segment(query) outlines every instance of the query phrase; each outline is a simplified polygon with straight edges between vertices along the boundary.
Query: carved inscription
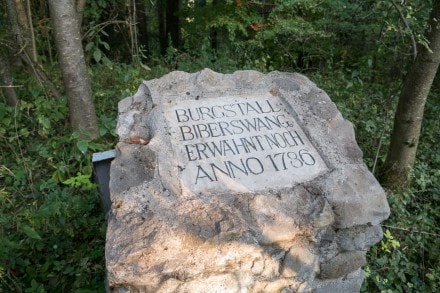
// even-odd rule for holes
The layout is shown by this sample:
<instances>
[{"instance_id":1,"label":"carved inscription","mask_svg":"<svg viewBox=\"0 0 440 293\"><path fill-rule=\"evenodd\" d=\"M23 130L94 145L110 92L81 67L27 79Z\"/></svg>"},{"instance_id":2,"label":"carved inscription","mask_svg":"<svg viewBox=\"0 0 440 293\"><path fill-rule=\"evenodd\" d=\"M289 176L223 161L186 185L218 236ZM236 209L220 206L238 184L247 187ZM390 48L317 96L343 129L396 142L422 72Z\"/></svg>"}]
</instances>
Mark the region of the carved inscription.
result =
<instances>
[{"instance_id":1,"label":"carved inscription","mask_svg":"<svg viewBox=\"0 0 440 293\"><path fill-rule=\"evenodd\" d=\"M293 116L278 98L268 94L249 97L225 97L196 101L180 101L168 106L165 113L170 127L171 137L184 187L192 192L222 190L256 191L264 188L281 187L311 179L328 169L319 154L305 135Z\"/></svg>"}]
</instances>

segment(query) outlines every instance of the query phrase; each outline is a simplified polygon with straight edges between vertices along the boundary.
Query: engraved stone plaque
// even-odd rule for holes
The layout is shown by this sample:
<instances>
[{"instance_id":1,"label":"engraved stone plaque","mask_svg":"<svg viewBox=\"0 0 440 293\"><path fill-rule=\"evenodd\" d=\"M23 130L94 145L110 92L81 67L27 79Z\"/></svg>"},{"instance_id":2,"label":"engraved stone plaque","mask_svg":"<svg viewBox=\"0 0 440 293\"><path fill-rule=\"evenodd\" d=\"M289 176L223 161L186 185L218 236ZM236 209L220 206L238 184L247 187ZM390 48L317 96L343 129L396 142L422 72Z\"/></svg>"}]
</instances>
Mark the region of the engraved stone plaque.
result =
<instances>
[{"instance_id":1,"label":"engraved stone plaque","mask_svg":"<svg viewBox=\"0 0 440 293\"><path fill-rule=\"evenodd\" d=\"M112 206L109 212L106 246L106 268L109 292L360 292L367 249L382 238L381 222L389 216L389 210L385 193L363 162L351 123L344 119L326 93L304 76L294 73L273 72L265 74L254 71L238 71L231 74L222 74L206 69L196 73L175 71L160 78L143 82L136 94L119 102L117 132L119 139L111 166L109 187Z\"/></svg>"},{"instance_id":2,"label":"engraved stone plaque","mask_svg":"<svg viewBox=\"0 0 440 293\"><path fill-rule=\"evenodd\" d=\"M242 192L255 191L271 188L289 186L312 179L326 171L327 167L320 155L296 121L294 110L283 102L277 97L268 93L249 96L226 96L208 99L201 101L188 100L172 102L166 105L165 116L168 122L174 151L174 159L178 165L183 191L190 192L238 191Z\"/></svg>"}]
</instances>

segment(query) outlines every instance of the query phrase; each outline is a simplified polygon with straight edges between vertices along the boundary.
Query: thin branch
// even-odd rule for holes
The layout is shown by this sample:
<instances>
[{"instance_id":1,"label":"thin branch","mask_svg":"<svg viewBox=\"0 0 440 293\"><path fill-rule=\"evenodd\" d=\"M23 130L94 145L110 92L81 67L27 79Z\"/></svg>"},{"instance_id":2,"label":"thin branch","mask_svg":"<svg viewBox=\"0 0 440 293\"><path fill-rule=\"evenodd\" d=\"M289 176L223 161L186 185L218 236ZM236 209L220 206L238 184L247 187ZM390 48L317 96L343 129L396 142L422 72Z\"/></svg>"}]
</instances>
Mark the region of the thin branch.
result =
<instances>
[{"instance_id":1,"label":"thin branch","mask_svg":"<svg viewBox=\"0 0 440 293\"><path fill-rule=\"evenodd\" d=\"M386 21L384 21L382 25L380 30L379 31L378 40L381 40L382 38L383 32L385 27ZM392 7L389 7L387 13L385 17L385 19L389 19L388 18L390 14L392 9L390 8Z\"/></svg>"},{"instance_id":2,"label":"thin branch","mask_svg":"<svg viewBox=\"0 0 440 293\"><path fill-rule=\"evenodd\" d=\"M383 140L386 129L386 125L388 120L388 116L386 112L385 114L384 121L383 120L384 126L382 130L380 135L379 142L376 153L372 170L372 173L375 174L375 172L379 155Z\"/></svg>"},{"instance_id":3,"label":"thin branch","mask_svg":"<svg viewBox=\"0 0 440 293\"><path fill-rule=\"evenodd\" d=\"M83 40L88 36L90 36L98 33L104 30L104 28L110 25L115 24L127 24L127 21L115 20L114 19L96 25L87 30L88 31L84 33L82 37L82 41Z\"/></svg>"},{"instance_id":4,"label":"thin branch","mask_svg":"<svg viewBox=\"0 0 440 293\"><path fill-rule=\"evenodd\" d=\"M60 93L56 87L50 80L47 76L44 71L34 64L30 57L27 55L25 51L20 55L21 58L25 63L27 65L31 68L38 80L41 82L40 79L41 79L43 83L47 85L50 91L56 99L60 99L61 98L61 94Z\"/></svg>"},{"instance_id":5,"label":"thin branch","mask_svg":"<svg viewBox=\"0 0 440 293\"><path fill-rule=\"evenodd\" d=\"M21 30L19 26L17 12L16 6L14 1L12 0L6 0L7 8L7 12L10 24L13 37L12 39L18 44L22 44L23 42L23 38Z\"/></svg>"},{"instance_id":6,"label":"thin branch","mask_svg":"<svg viewBox=\"0 0 440 293\"><path fill-rule=\"evenodd\" d=\"M15 174L8 168L4 165L0 164L0 169L6 170L8 173L14 177L15 177Z\"/></svg>"},{"instance_id":7,"label":"thin branch","mask_svg":"<svg viewBox=\"0 0 440 293\"><path fill-rule=\"evenodd\" d=\"M423 231L421 231L414 229L410 229L398 227L386 225L382 225L382 227L384 227L392 229L399 230L412 233L418 233L427 235L436 236L440 236L440 234L427 232Z\"/></svg>"},{"instance_id":8,"label":"thin branch","mask_svg":"<svg viewBox=\"0 0 440 293\"><path fill-rule=\"evenodd\" d=\"M134 31L135 25L136 27L135 21L133 17L132 8L131 3L133 2L130 0L126 0L126 4L128 11L128 23L129 27L130 43L130 47L132 60L135 54L134 50L135 46L134 41L135 36Z\"/></svg>"},{"instance_id":9,"label":"thin branch","mask_svg":"<svg viewBox=\"0 0 440 293\"><path fill-rule=\"evenodd\" d=\"M394 0L391 0L392 5L394 6L407 29L410 31L410 35L412 43L413 51L413 59L414 61L416 57L418 52L417 49L417 43L415 39L414 33L402 12Z\"/></svg>"},{"instance_id":10,"label":"thin branch","mask_svg":"<svg viewBox=\"0 0 440 293\"><path fill-rule=\"evenodd\" d=\"M31 45L32 61L35 63L39 62L38 61L38 60L35 37L34 28L33 24L32 19L31 11L30 0L26 0L27 8L27 14L29 29L30 37L31 41Z\"/></svg>"},{"instance_id":11,"label":"thin branch","mask_svg":"<svg viewBox=\"0 0 440 293\"><path fill-rule=\"evenodd\" d=\"M140 62L139 50L138 39L137 17L136 6L136 1L132 1L133 10L133 23L134 23L133 27L133 31L134 49L133 55L132 57L135 64Z\"/></svg>"},{"instance_id":12,"label":"thin branch","mask_svg":"<svg viewBox=\"0 0 440 293\"><path fill-rule=\"evenodd\" d=\"M17 113L18 109L17 105L14 109L14 125L15 131L18 147L22 161L22 164L24 168L27 172L26 173L29 184L32 190L32 193L34 193L35 186L33 181L32 170L29 165L26 164L26 160L24 158L24 153L20 138L19 137L18 125L17 118Z\"/></svg>"}]
</instances>

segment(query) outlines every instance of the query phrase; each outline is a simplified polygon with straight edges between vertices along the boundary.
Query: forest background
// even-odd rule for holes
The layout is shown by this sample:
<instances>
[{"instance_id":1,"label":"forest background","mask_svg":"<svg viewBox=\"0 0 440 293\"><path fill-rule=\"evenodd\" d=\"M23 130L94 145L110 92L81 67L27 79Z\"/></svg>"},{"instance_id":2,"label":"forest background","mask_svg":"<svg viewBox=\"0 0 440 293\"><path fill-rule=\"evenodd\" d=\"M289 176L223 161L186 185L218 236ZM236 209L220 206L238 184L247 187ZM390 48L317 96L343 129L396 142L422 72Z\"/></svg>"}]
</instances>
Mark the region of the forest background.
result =
<instances>
[{"instance_id":1,"label":"forest background","mask_svg":"<svg viewBox=\"0 0 440 293\"><path fill-rule=\"evenodd\" d=\"M345 117L354 124L358 143L363 151L365 163L377 176L385 161L398 99L405 78L420 48L429 50L429 43L424 33L434 1L418 0L283 0L257 1L233 0L117 0L77 1L79 30L96 116L97 138L91 139L89 133L71 127L66 85L62 78L62 64L55 40L58 25L50 11L51 0L0 0L0 155L0 292L104 292L105 267L104 262L105 220L96 186L92 181L92 153L114 148L117 139L115 131L118 101L135 93L141 81L159 77L173 70L194 72L207 67L222 73L230 73L236 70L251 69L267 72L274 70L303 73L328 93ZM435 78L426 104L416 162L410 174L412 183L397 191L387 190L392 216L383 224L384 240L370 250L365 281L362 288L363 292L438 292L440 286L440 79ZM19 41L14 30L13 17L22 36Z\"/></svg>"}]
</instances>

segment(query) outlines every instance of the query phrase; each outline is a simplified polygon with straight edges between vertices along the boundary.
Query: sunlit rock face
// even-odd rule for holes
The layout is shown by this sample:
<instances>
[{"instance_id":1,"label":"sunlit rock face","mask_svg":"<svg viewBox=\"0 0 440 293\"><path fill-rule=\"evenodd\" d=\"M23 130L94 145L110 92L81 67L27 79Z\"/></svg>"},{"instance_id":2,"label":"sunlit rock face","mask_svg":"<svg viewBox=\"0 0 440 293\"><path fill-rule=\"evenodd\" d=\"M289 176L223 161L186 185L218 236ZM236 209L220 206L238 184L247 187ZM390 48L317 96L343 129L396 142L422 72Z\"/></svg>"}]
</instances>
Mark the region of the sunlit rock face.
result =
<instances>
[{"instance_id":1,"label":"sunlit rock face","mask_svg":"<svg viewBox=\"0 0 440 293\"><path fill-rule=\"evenodd\" d=\"M298 74L275 72L264 74L254 71L239 71L232 74L220 74L207 69L197 73L173 72L161 78L144 82L135 95L120 101L117 131L119 138L115 159L112 163L110 186L112 205L108 226L106 246L106 261L108 285L111 292L357 292L363 280L362 266L366 264L365 255L368 249L383 237L379 223L388 217L389 209L384 192L362 161L362 153L356 143L352 125L344 119L328 96L307 78Z\"/></svg>"}]
</instances>

